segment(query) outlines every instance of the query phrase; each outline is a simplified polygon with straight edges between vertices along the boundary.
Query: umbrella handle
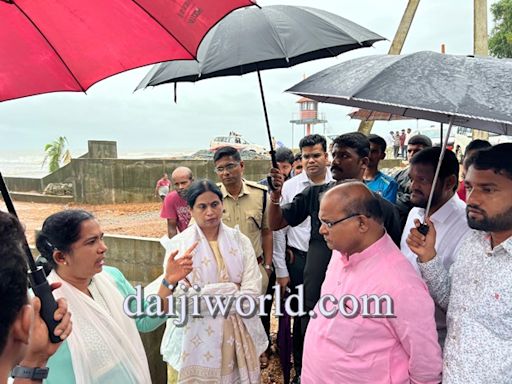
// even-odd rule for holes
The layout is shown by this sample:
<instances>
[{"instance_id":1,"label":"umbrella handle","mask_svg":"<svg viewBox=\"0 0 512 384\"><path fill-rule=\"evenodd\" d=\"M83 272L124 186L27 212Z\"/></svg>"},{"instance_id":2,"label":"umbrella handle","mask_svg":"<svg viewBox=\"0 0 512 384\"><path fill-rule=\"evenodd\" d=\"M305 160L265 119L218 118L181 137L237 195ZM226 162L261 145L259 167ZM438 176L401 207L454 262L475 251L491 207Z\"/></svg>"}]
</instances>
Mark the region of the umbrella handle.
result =
<instances>
[{"instance_id":1,"label":"umbrella handle","mask_svg":"<svg viewBox=\"0 0 512 384\"><path fill-rule=\"evenodd\" d=\"M426 236L428 234L429 230L429 226L427 224L423 224L423 223L418 226L417 229L422 235Z\"/></svg>"},{"instance_id":2,"label":"umbrella handle","mask_svg":"<svg viewBox=\"0 0 512 384\"><path fill-rule=\"evenodd\" d=\"M23 234L23 248L29 268L28 277L29 277L32 289L35 295L40 299L41 303L40 315L46 324L49 331L49 338L52 343L58 343L62 341L59 337L54 334L54 330L60 322L54 321L54 314L58 307L49 285L42 267L37 267L25 236ZM1 172L0 173L0 191L9 213L18 218L13 203Z\"/></svg>"}]
</instances>

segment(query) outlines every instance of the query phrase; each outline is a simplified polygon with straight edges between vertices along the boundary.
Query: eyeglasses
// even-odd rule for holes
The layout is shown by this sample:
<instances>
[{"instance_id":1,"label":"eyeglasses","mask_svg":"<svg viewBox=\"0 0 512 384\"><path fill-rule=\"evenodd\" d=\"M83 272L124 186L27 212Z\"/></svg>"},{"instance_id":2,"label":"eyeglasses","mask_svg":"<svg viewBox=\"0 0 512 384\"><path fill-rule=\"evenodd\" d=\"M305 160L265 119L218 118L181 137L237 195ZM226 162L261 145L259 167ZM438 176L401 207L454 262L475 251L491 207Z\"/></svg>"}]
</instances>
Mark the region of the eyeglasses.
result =
<instances>
[{"instance_id":1,"label":"eyeglasses","mask_svg":"<svg viewBox=\"0 0 512 384\"><path fill-rule=\"evenodd\" d=\"M342 222L357 216L358 216L362 215L358 213L354 213L344 218L334 221L325 221L320 219L321 224L325 225L326 227L330 229L335 225Z\"/></svg>"},{"instance_id":2,"label":"eyeglasses","mask_svg":"<svg viewBox=\"0 0 512 384\"><path fill-rule=\"evenodd\" d=\"M236 162L238 163L230 163L223 167L215 167L215 172L219 174L223 173L225 171L230 172L236 168L240 163Z\"/></svg>"}]
</instances>

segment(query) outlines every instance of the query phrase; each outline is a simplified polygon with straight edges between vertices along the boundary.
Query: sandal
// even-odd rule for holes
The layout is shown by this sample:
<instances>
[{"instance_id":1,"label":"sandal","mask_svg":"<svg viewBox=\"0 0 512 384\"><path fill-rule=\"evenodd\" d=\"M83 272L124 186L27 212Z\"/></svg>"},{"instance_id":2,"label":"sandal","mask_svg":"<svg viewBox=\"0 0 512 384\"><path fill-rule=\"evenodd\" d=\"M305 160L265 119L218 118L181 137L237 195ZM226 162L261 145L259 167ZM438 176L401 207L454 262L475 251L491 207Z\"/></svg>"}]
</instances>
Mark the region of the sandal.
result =
<instances>
[{"instance_id":1,"label":"sandal","mask_svg":"<svg viewBox=\"0 0 512 384\"><path fill-rule=\"evenodd\" d=\"M260 357L260 369L264 369L268 367L269 363L269 358L267 354L267 352L263 352Z\"/></svg>"}]
</instances>

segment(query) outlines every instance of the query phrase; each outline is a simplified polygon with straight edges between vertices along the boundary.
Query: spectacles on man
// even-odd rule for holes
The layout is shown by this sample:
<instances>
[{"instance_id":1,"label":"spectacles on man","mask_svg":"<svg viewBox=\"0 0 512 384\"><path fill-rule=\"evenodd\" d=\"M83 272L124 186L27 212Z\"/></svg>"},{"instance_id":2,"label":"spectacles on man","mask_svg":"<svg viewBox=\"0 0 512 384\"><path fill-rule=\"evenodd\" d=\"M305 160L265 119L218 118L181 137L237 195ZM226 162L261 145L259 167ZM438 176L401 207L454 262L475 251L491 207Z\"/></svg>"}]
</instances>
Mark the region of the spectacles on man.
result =
<instances>
[{"instance_id":1,"label":"spectacles on man","mask_svg":"<svg viewBox=\"0 0 512 384\"><path fill-rule=\"evenodd\" d=\"M334 221L325 221L321 219L320 220L321 224L325 225L329 229L330 229L335 225L342 222L355 217L358 216L362 215L358 213L353 213L355 214L348 215L348 216L338 220Z\"/></svg>"},{"instance_id":2,"label":"spectacles on man","mask_svg":"<svg viewBox=\"0 0 512 384\"><path fill-rule=\"evenodd\" d=\"M225 171L230 172L236 168L240 163L236 162L238 163L230 163L226 165L223 167L215 167L215 172L219 174L223 173Z\"/></svg>"}]
</instances>

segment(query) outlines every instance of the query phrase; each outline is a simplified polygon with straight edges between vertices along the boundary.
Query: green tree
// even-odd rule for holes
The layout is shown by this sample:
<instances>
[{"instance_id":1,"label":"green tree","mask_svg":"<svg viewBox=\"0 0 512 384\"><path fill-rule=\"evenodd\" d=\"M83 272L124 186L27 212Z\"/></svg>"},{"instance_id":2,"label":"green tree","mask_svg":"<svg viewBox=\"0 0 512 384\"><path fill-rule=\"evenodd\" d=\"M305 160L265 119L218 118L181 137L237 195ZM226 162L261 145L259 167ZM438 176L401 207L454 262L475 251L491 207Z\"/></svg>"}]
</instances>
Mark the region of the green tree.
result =
<instances>
[{"instance_id":1,"label":"green tree","mask_svg":"<svg viewBox=\"0 0 512 384\"><path fill-rule=\"evenodd\" d=\"M42 163L43 167L48 161L48 166L49 172L53 172L60 168L61 165L69 163L71 160L71 153L67 147L68 143L66 137L61 136L52 142L45 145L44 150L47 153Z\"/></svg>"},{"instance_id":2,"label":"green tree","mask_svg":"<svg viewBox=\"0 0 512 384\"><path fill-rule=\"evenodd\" d=\"M500 0L491 5L491 12L493 15L495 25L491 33L489 41L489 47L491 55L500 58L512 58L512 0Z\"/></svg>"}]
</instances>

